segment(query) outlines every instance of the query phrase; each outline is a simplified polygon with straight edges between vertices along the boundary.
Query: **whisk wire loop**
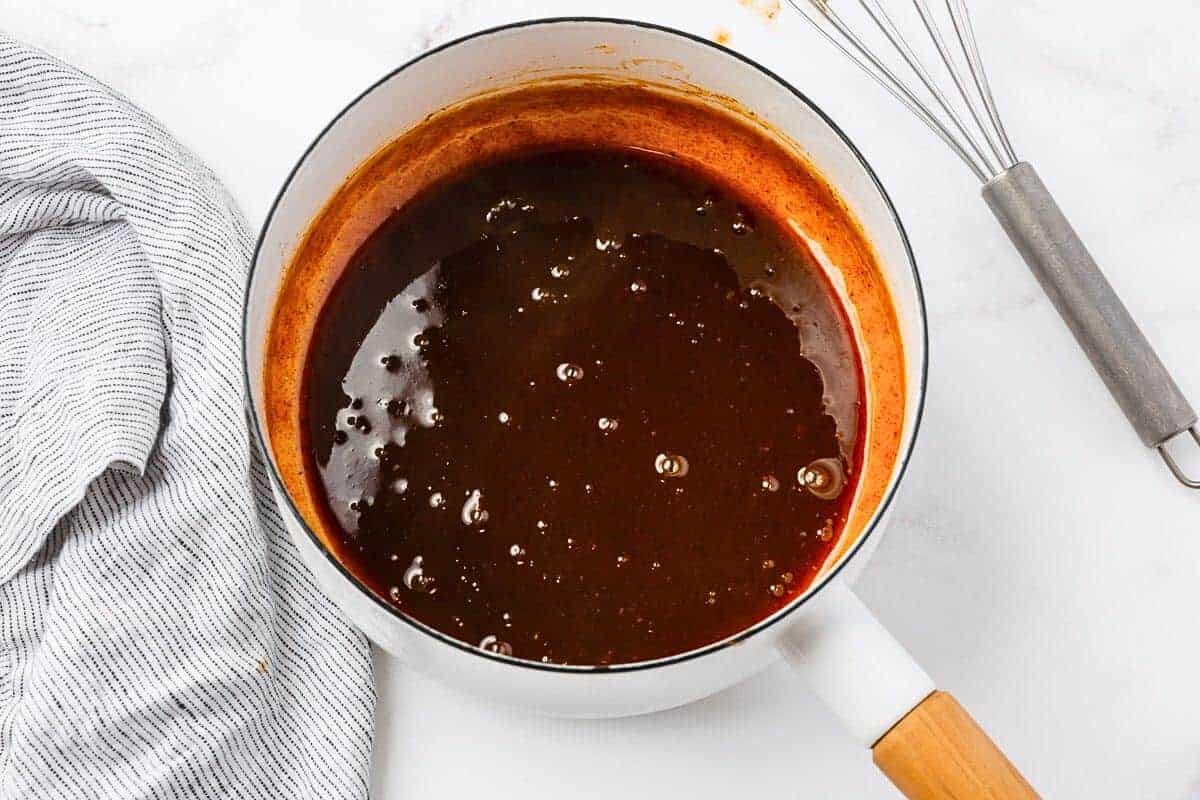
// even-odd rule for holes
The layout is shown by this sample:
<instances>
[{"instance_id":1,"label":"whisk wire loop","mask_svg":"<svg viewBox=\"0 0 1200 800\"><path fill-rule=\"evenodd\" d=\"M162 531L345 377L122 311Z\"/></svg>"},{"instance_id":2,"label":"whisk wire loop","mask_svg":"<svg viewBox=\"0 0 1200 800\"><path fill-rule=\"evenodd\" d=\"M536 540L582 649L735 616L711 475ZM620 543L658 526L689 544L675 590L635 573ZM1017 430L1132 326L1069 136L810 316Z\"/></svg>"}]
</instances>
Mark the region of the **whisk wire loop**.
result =
<instances>
[{"instance_id":1,"label":"whisk wire loop","mask_svg":"<svg viewBox=\"0 0 1200 800\"><path fill-rule=\"evenodd\" d=\"M913 0L915 6L925 28L934 44L943 63L947 69L962 101L985 140L996 163L1001 165L1005 164L1005 156L997 136L981 117L977 101L971 94L966 80L962 75L957 61L949 50L940 30L925 0Z\"/></svg>"},{"instance_id":2,"label":"whisk wire loop","mask_svg":"<svg viewBox=\"0 0 1200 800\"><path fill-rule=\"evenodd\" d=\"M964 0L946 0L947 9L961 46L966 54L971 73L992 122L998 134L1008 159L1008 168L1016 164L1019 160L1010 141L996 105L979 51L971 19Z\"/></svg>"},{"instance_id":3,"label":"whisk wire loop","mask_svg":"<svg viewBox=\"0 0 1200 800\"><path fill-rule=\"evenodd\" d=\"M981 181L986 181L988 177L941 122L927 111L916 97L890 71L886 66L878 62L853 36L841 39L828 31L808 13L807 7L811 0L786 0L789 4L807 20L822 37L899 102L906 107L962 159ZM836 31L838 23L831 19L830 24Z\"/></svg>"},{"instance_id":4,"label":"whisk wire loop","mask_svg":"<svg viewBox=\"0 0 1200 800\"><path fill-rule=\"evenodd\" d=\"M987 172L994 174L1000 170L988 157L949 102L934 79L926 69L918 56L878 0L858 0L859 4L899 54L963 139Z\"/></svg>"},{"instance_id":5,"label":"whisk wire loop","mask_svg":"<svg viewBox=\"0 0 1200 800\"><path fill-rule=\"evenodd\" d=\"M856 0L873 27L903 64L900 68L915 77L917 81L903 79L850 23L832 7L831 0L788 0L789 4L860 69L882 86L913 113L949 146L983 183L1016 164L1018 160L1001 121L983 67L965 0L945 0L945 5L961 54L955 55L927 0L912 0L913 5L965 110L965 114L952 102L880 0Z\"/></svg>"}]
</instances>

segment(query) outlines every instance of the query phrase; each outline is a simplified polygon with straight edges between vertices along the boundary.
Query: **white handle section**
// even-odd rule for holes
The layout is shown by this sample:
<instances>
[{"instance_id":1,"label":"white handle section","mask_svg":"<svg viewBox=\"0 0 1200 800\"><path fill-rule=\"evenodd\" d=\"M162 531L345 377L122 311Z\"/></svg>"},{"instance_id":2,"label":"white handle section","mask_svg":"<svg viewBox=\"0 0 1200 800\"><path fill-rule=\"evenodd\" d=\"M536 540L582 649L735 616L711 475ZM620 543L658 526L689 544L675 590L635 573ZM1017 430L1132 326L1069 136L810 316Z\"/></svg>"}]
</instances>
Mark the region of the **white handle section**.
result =
<instances>
[{"instance_id":1,"label":"white handle section","mask_svg":"<svg viewBox=\"0 0 1200 800\"><path fill-rule=\"evenodd\" d=\"M935 689L934 682L842 581L835 581L819 591L785 633L780 646L785 658L860 742L869 748Z\"/></svg>"}]
</instances>

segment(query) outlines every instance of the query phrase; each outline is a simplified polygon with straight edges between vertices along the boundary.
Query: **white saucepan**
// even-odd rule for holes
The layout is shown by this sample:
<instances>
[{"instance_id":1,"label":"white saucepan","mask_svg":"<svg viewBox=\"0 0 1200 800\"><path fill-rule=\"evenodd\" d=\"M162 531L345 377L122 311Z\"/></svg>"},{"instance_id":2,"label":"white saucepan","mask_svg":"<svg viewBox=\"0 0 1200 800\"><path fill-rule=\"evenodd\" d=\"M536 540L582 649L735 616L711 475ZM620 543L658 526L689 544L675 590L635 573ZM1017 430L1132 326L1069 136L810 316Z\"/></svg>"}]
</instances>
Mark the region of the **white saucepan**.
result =
<instances>
[{"instance_id":1,"label":"white saucepan","mask_svg":"<svg viewBox=\"0 0 1200 800\"><path fill-rule=\"evenodd\" d=\"M902 790L911 797L1031 797L1034 792L951 697L943 693L855 596L849 585L878 541L916 436L923 402L927 351L924 307L916 266L897 213L873 172L843 132L806 97L774 74L738 54L687 34L635 22L593 19L560 19L525 22L479 33L430 51L392 72L351 102L317 137L286 180L263 228L247 286L244 331L246 378L251 415L291 537L322 588L368 637L415 669L461 689L521 707L553 715L593 717L641 714L697 700L744 679L783 656L843 721ZM379 600L342 567L304 522L284 487L265 432L263 363L272 311L289 259L317 213L358 166L392 140L433 113L480 94L531 78L593 74L665 85L689 84L732 102L793 143L836 190L871 242L894 305L904 352L904 401L899 447L874 508L806 592L777 613L733 637L686 653L650 662L600 668L523 662L461 643L410 618ZM884 402L867 394L867 404Z\"/></svg>"}]
</instances>

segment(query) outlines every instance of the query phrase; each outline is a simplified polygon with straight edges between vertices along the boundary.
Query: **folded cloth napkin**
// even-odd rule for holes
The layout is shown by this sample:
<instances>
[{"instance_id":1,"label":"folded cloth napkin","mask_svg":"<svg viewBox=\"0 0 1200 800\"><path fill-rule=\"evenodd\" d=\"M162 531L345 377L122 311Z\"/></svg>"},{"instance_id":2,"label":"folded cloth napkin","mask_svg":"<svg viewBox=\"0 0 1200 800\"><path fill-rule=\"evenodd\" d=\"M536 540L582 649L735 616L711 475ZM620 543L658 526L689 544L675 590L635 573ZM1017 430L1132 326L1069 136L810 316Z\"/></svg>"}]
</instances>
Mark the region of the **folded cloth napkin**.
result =
<instances>
[{"instance_id":1,"label":"folded cloth napkin","mask_svg":"<svg viewBox=\"0 0 1200 800\"><path fill-rule=\"evenodd\" d=\"M0 798L364 798L367 792L374 697L368 647L314 586L280 523L259 454L248 436L240 358L240 309L251 244L247 226L212 173L147 115L99 83L54 59L0 35Z\"/></svg>"}]
</instances>

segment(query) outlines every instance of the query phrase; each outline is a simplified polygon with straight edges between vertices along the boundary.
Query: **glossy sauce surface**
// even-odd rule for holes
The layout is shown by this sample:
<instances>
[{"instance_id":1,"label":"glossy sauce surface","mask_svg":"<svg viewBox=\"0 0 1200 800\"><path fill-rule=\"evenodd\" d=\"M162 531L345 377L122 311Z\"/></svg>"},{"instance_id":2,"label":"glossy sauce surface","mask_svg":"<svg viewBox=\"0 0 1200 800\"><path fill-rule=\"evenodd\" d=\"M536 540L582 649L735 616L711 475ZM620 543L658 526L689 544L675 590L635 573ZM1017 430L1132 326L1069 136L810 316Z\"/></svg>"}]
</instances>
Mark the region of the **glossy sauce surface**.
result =
<instances>
[{"instance_id":1,"label":"glossy sauce surface","mask_svg":"<svg viewBox=\"0 0 1200 800\"><path fill-rule=\"evenodd\" d=\"M526 155L479 168L429 189L400 209L356 252L320 314L307 359L302 394L306 446L326 522L339 532L337 557L373 591L420 621L473 645L531 660L575 664L619 664L678 654L736 633L785 605L810 582L843 524L857 471L862 377L848 325L831 288L803 245L744 198L731 197L715 179L650 153L591 148Z\"/></svg>"}]
</instances>

